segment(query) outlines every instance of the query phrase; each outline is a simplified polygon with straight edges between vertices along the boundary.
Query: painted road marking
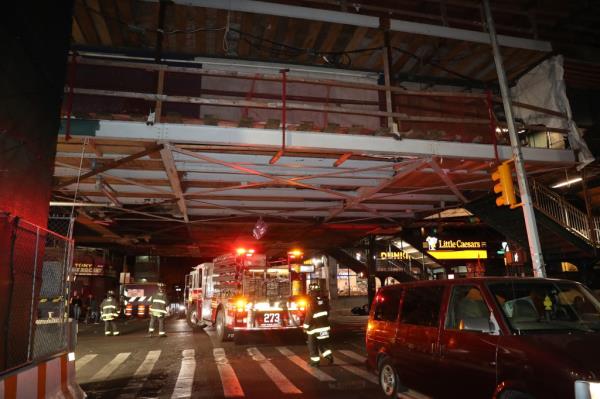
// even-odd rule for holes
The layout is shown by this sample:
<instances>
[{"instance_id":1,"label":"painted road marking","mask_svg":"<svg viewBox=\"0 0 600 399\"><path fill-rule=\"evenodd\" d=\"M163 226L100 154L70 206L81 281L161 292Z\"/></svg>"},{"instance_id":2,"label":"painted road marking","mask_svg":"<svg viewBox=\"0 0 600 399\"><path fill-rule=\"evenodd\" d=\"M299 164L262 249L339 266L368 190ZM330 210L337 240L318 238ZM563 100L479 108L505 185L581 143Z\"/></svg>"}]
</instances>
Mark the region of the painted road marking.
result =
<instances>
[{"instance_id":1,"label":"painted road marking","mask_svg":"<svg viewBox=\"0 0 600 399\"><path fill-rule=\"evenodd\" d=\"M80 358L81 359L76 360L76 371L78 371L83 367L86 365L96 357L97 357L97 354L87 354Z\"/></svg>"},{"instance_id":2,"label":"painted road marking","mask_svg":"<svg viewBox=\"0 0 600 399\"><path fill-rule=\"evenodd\" d=\"M323 382L333 382L337 380L319 369L310 366L307 361L304 360L290 350L286 347L277 347L276 349L282 354L288 358L288 359L308 373L312 375L318 379Z\"/></svg>"},{"instance_id":3,"label":"painted road marking","mask_svg":"<svg viewBox=\"0 0 600 399\"><path fill-rule=\"evenodd\" d=\"M115 356L112 360L96 373L91 379L91 381L96 381L103 380L110 376L130 355L132 353L126 352L128 353L120 353Z\"/></svg>"},{"instance_id":4,"label":"painted road marking","mask_svg":"<svg viewBox=\"0 0 600 399\"><path fill-rule=\"evenodd\" d=\"M195 351L192 349L187 349L182 351L182 357L181 367L173 393L171 398L191 398L195 370L196 368Z\"/></svg>"},{"instance_id":5,"label":"painted road marking","mask_svg":"<svg viewBox=\"0 0 600 399\"><path fill-rule=\"evenodd\" d=\"M263 370L267 375L276 385L282 393L289 394L300 394L303 392L299 389L265 357L256 347L252 347L247 349L248 354L253 358L253 360L257 361Z\"/></svg>"},{"instance_id":6,"label":"painted road marking","mask_svg":"<svg viewBox=\"0 0 600 399\"><path fill-rule=\"evenodd\" d=\"M235 372L229 363L223 348L213 348L213 354L218 370L222 384L224 395L226 398L237 397L244 397L245 395Z\"/></svg>"},{"instance_id":7,"label":"painted road marking","mask_svg":"<svg viewBox=\"0 0 600 399\"><path fill-rule=\"evenodd\" d=\"M335 364L348 371L351 373L356 375L366 380L375 384L379 384L377 377L372 374L366 370L349 364L343 360L339 359L339 357L335 357Z\"/></svg>"},{"instance_id":8,"label":"painted road marking","mask_svg":"<svg viewBox=\"0 0 600 399\"><path fill-rule=\"evenodd\" d=\"M348 350L339 350L339 352L350 358L358 361L363 363L366 362L367 358L355 352Z\"/></svg>"},{"instance_id":9,"label":"painted road marking","mask_svg":"<svg viewBox=\"0 0 600 399\"><path fill-rule=\"evenodd\" d=\"M131 380L124 389L124 393L119 396L122 399L130 399L136 398L139 391L143 386L147 378L151 373L161 353L161 350L149 351L143 362L138 368L134 374L134 377L138 377Z\"/></svg>"}]
</instances>

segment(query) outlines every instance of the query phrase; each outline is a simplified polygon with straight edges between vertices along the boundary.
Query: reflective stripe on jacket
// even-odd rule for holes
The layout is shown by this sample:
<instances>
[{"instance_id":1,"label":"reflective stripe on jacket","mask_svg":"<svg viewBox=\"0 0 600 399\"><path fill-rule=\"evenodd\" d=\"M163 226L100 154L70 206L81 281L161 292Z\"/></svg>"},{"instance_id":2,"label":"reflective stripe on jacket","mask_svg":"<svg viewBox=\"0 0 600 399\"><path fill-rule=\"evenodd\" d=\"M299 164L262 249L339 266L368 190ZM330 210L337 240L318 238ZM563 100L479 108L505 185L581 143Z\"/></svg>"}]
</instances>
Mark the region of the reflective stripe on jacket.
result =
<instances>
[{"instance_id":1,"label":"reflective stripe on jacket","mask_svg":"<svg viewBox=\"0 0 600 399\"><path fill-rule=\"evenodd\" d=\"M101 310L101 319L105 321L109 321L114 319L118 317L119 313L117 302L113 297L109 297L104 299L100 306Z\"/></svg>"},{"instance_id":2,"label":"reflective stripe on jacket","mask_svg":"<svg viewBox=\"0 0 600 399\"><path fill-rule=\"evenodd\" d=\"M309 301L303 327L309 335L318 334L324 334L325 332L330 330L330 324L328 318L329 305L327 299L322 297L311 297Z\"/></svg>"},{"instance_id":3,"label":"reflective stripe on jacket","mask_svg":"<svg viewBox=\"0 0 600 399\"><path fill-rule=\"evenodd\" d=\"M153 316L158 317L164 317L167 313L167 299L165 294L160 292L155 295L152 298L149 310Z\"/></svg>"}]
</instances>

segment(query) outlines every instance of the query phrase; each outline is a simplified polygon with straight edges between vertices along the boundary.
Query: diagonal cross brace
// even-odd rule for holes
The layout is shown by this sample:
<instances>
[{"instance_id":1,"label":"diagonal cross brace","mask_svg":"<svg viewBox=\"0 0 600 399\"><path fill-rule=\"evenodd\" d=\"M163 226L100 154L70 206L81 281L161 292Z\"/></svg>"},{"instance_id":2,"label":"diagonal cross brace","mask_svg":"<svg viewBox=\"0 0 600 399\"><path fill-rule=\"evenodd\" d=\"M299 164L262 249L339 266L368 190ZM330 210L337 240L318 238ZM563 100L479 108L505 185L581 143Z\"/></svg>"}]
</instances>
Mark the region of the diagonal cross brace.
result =
<instances>
[{"instance_id":1,"label":"diagonal cross brace","mask_svg":"<svg viewBox=\"0 0 600 399\"><path fill-rule=\"evenodd\" d=\"M457 197L464 203L468 202L467 198L460 191L457 186L448 175L440 166L435 159L430 159L429 163L435 172L444 182Z\"/></svg>"},{"instance_id":2,"label":"diagonal cross brace","mask_svg":"<svg viewBox=\"0 0 600 399\"><path fill-rule=\"evenodd\" d=\"M170 144L165 144L163 149L160 152L166 174L167 174L173 192L177 198L177 204L179 209L183 216L185 223L189 222L188 212L185 198L183 194L181 183L173 156Z\"/></svg>"},{"instance_id":3,"label":"diagonal cross brace","mask_svg":"<svg viewBox=\"0 0 600 399\"><path fill-rule=\"evenodd\" d=\"M334 218L348 209L356 206L363 207L362 202L369 199L379 192L388 187L412 172L422 167L428 160L420 160L412 161L409 165L403 166L396 170L396 174L391 178L383 181L377 186L364 191L364 192L348 201L344 206L333 211L324 221L324 223Z\"/></svg>"},{"instance_id":4,"label":"diagonal cross brace","mask_svg":"<svg viewBox=\"0 0 600 399\"><path fill-rule=\"evenodd\" d=\"M157 144L153 145L145 150L107 163L82 175L78 179L77 177L59 184L56 188L61 188L101 173L118 167L122 165L150 154L160 150L163 148L163 144Z\"/></svg>"},{"instance_id":5,"label":"diagonal cross brace","mask_svg":"<svg viewBox=\"0 0 600 399\"><path fill-rule=\"evenodd\" d=\"M283 178L259 171L233 163L228 162L189 151L176 146L172 146L171 149L176 152L211 163L222 165L248 174L259 176L272 180L280 184L289 185L323 192L337 196L347 200L352 200L356 197L333 190L302 183L297 180ZM393 221L392 219L382 216L379 212L364 205L360 204L358 206L366 211L389 220Z\"/></svg>"}]
</instances>

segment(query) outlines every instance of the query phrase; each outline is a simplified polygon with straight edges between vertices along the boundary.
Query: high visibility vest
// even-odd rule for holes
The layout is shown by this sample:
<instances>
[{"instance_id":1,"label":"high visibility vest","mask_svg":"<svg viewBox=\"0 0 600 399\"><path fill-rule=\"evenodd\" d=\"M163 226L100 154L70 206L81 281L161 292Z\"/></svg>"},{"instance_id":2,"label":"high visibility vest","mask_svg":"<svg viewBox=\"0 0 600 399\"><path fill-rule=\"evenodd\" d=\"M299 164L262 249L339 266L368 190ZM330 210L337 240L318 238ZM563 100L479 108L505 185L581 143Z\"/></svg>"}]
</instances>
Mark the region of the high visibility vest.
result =
<instances>
[{"instance_id":1,"label":"high visibility vest","mask_svg":"<svg viewBox=\"0 0 600 399\"><path fill-rule=\"evenodd\" d=\"M118 317L118 313L119 311L117 301L112 297L108 297L101 303L101 320L108 321L113 320Z\"/></svg>"},{"instance_id":2,"label":"high visibility vest","mask_svg":"<svg viewBox=\"0 0 600 399\"><path fill-rule=\"evenodd\" d=\"M327 299L322 297L311 297L309 301L303 327L308 335L315 335L317 339L322 339L329 338L329 334L331 327L328 319L329 313L329 305Z\"/></svg>"},{"instance_id":3,"label":"high visibility vest","mask_svg":"<svg viewBox=\"0 0 600 399\"><path fill-rule=\"evenodd\" d=\"M152 298L150 306L150 312L153 316L158 317L165 317L167 313L167 300L165 294L160 292L155 295Z\"/></svg>"}]
</instances>

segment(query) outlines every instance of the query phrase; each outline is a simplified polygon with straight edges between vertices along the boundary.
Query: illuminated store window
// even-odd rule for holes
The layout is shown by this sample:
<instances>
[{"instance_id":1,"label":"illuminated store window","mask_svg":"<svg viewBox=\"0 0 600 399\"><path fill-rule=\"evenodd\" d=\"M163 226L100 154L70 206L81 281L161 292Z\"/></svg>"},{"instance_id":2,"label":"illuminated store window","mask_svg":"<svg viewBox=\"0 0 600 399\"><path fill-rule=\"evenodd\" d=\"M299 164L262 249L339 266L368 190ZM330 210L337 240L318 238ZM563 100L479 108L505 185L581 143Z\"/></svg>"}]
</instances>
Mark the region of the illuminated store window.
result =
<instances>
[{"instance_id":1,"label":"illuminated store window","mask_svg":"<svg viewBox=\"0 0 600 399\"><path fill-rule=\"evenodd\" d=\"M367 295L367 279L359 275L350 269L340 268L338 271L337 278L338 296L358 296Z\"/></svg>"}]
</instances>

